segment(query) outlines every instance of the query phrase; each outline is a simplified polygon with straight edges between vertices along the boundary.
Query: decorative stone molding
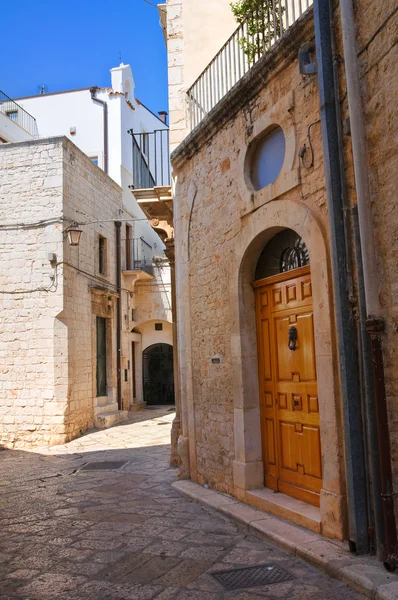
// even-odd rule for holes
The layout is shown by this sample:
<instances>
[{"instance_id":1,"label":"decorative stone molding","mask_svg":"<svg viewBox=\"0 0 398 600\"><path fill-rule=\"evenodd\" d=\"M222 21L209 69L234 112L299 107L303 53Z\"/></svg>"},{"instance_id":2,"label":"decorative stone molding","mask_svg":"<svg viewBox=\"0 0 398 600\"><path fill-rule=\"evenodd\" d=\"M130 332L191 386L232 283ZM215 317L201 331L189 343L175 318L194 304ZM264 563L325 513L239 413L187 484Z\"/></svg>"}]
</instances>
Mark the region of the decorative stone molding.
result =
<instances>
[{"instance_id":1,"label":"decorative stone molding","mask_svg":"<svg viewBox=\"0 0 398 600\"><path fill-rule=\"evenodd\" d=\"M258 379L257 344L253 292L251 284L259 255L269 240L281 228L293 229L302 237L309 251L312 281L314 293L314 317L316 362L318 377L320 420L322 447L323 487L320 496L321 531L326 536L343 539L345 522L345 486L340 448L342 425L339 415L341 410L338 389L336 385L333 354L331 304L331 286L327 244L318 221L312 211L301 203L290 200L279 200L262 206L255 215L248 218L245 226L235 240L234 249L230 262L229 295L232 300L230 318L233 325L231 335L231 351L234 368L234 428L235 450L234 473L235 496L247 502L249 490L263 488L262 447Z\"/></svg>"},{"instance_id":2,"label":"decorative stone molding","mask_svg":"<svg viewBox=\"0 0 398 600\"><path fill-rule=\"evenodd\" d=\"M242 200L241 215L245 215L257 209L266 203L274 200L284 193L299 185L299 171L297 163L297 154L296 149L297 143L295 127L292 112L294 108L294 92L291 91L265 113L255 120L247 138L247 150L240 153L238 165L238 174L237 181L240 195ZM276 126L280 126L283 131L285 139L285 155L282 168L275 182L259 190L255 190L251 177L251 165L254 152L256 148L256 143Z\"/></svg>"}]
</instances>

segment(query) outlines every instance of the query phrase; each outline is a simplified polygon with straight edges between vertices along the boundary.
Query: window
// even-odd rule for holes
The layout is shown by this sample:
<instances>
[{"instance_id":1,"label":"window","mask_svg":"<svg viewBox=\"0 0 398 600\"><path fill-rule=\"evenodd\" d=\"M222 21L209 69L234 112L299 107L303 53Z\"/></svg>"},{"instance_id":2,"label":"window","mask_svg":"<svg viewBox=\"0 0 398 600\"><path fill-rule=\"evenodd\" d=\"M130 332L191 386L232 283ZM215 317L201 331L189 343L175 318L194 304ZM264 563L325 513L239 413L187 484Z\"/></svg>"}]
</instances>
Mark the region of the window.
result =
<instances>
[{"instance_id":1,"label":"window","mask_svg":"<svg viewBox=\"0 0 398 600\"><path fill-rule=\"evenodd\" d=\"M10 111L6 111L6 116L10 119L15 122L18 122L18 110L12 110Z\"/></svg>"},{"instance_id":2,"label":"window","mask_svg":"<svg viewBox=\"0 0 398 600\"><path fill-rule=\"evenodd\" d=\"M132 230L131 226L126 224L126 270L131 270L132 268L132 242L133 244L132 235Z\"/></svg>"},{"instance_id":3,"label":"window","mask_svg":"<svg viewBox=\"0 0 398 600\"><path fill-rule=\"evenodd\" d=\"M97 397L102 397L107 395L107 384L106 361L106 319L97 316L96 319L96 377L97 391L96 393Z\"/></svg>"},{"instance_id":4,"label":"window","mask_svg":"<svg viewBox=\"0 0 398 600\"><path fill-rule=\"evenodd\" d=\"M163 324L161 323L155 323L155 330L158 331L162 331L163 329Z\"/></svg>"},{"instance_id":5,"label":"window","mask_svg":"<svg viewBox=\"0 0 398 600\"><path fill-rule=\"evenodd\" d=\"M277 234L267 243L260 256L256 267L255 276L255 280L257 280L308 265L310 262L308 250L302 238L294 231L290 229L285 229Z\"/></svg>"},{"instance_id":6,"label":"window","mask_svg":"<svg viewBox=\"0 0 398 600\"><path fill-rule=\"evenodd\" d=\"M98 269L100 274L105 275L106 275L107 247L107 240L103 236L99 236L98 247Z\"/></svg>"},{"instance_id":7,"label":"window","mask_svg":"<svg viewBox=\"0 0 398 600\"><path fill-rule=\"evenodd\" d=\"M90 159L93 163L94 164L97 166L98 166L98 156L92 156L94 157L90 157Z\"/></svg>"},{"instance_id":8,"label":"window","mask_svg":"<svg viewBox=\"0 0 398 600\"><path fill-rule=\"evenodd\" d=\"M268 133L264 137L260 139L256 145L252 159L251 170L251 178L255 190L259 190L275 182L278 177L284 162L286 147L285 137L282 129L278 125Z\"/></svg>"}]
</instances>

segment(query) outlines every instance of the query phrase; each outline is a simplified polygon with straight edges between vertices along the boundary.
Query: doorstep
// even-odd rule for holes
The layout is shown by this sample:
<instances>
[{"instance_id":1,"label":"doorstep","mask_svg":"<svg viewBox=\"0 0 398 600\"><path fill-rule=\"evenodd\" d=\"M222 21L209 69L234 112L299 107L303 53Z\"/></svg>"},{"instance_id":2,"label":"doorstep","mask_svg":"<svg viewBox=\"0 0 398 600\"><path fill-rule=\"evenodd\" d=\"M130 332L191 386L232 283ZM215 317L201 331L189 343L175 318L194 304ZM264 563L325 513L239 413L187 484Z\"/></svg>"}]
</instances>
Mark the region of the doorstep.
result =
<instances>
[{"instance_id":1,"label":"doorstep","mask_svg":"<svg viewBox=\"0 0 398 600\"><path fill-rule=\"evenodd\" d=\"M246 503L262 511L284 519L317 533L321 533L321 526L320 509L316 507L281 493L277 493L267 488L249 490L245 492L245 503Z\"/></svg>"},{"instance_id":2,"label":"doorstep","mask_svg":"<svg viewBox=\"0 0 398 600\"><path fill-rule=\"evenodd\" d=\"M383 566L375 557L367 556L358 557L349 552L347 546L343 543L328 539L315 532L285 521L280 518L238 501L232 497L203 487L189 480L173 482L172 487L190 499L203 505L216 510L244 526L252 533L270 541L293 555L303 559L326 572L332 577L336 578L373 600L398 600L398 575L386 571ZM260 489L257 493L264 491Z\"/></svg>"}]
</instances>

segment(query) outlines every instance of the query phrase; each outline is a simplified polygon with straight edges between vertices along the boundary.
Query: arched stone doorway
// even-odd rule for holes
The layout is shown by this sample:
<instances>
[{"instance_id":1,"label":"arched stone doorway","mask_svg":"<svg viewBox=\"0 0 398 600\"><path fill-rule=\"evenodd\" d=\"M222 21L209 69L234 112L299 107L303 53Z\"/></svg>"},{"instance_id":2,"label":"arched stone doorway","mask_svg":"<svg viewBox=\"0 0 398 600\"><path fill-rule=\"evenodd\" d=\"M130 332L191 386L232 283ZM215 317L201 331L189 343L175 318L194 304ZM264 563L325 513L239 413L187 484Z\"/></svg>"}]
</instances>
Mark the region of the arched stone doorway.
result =
<instances>
[{"instance_id":1,"label":"arched stone doorway","mask_svg":"<svg viewBox=\"0 0 398 600\"><path fill-rule=\"evenodd\" d=\"M168 344L161 343L154 344L145 349L143 353L143 383L144 401L149 405L163 405L174 404L174 385L173 362L173 347Z\"/></svg>"},{"instance_id":2,"label":"arched stone doorway","mask_svg":"<svg viewBox=\"0 0 398 600\"><path fill-rule=\"evenodd\" d=\"M260 508L273 511L261 497L263 489L265 497L267 490L264 484L264 466L262 445L256 316L253 283L259 258L267 243L277 234L286 229L291 229L303 240L309 254L313 295L313 312L315 339L315 359L318 382L321 447L322 485L319 496L320 508L311 513L315 515L310 527L328 536L343 539L345 528L345 512L346 508L341 413L341 400L339 395L336 351L334 345L330 269L327 245L322 229L310 209L301 202L285 199L271 202L258 209L244 225L236 238L231 256L229 278L230 317L232 325L231 338L231 352L234 382L234 439L235 449L234 472L234 494L237 498ZM300 524L304 524L301 513L289 501L289 510L282 513L275 512ZM270 498L279 496L271 493Z\"/></svg>"},{"instance_id":3,"label":"arched stone doorway","mask_svg":"<svg viewBox=\"0 0 398 600\"><path fill-rule=\"evenodd\" d=\"M261 253L256 266L253 285L255 297L261 426L265 486L319 507L322 485L322 470L319 408L313 316L313 301L309 254L301 237L292 229L284 229L269 240Z\"/></svg>"}]
</instances>

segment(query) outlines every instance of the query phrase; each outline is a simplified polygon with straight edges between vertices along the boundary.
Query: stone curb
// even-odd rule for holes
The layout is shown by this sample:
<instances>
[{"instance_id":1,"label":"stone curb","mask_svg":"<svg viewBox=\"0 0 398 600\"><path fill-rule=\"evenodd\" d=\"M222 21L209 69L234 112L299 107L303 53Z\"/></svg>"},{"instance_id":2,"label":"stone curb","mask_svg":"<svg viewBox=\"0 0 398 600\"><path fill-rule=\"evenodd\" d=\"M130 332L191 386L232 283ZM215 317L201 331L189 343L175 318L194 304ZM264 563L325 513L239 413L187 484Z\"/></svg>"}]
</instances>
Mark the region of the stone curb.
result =
<instances>
[{"instance_id":1,"label":"stone curb","mask_svg":"<svg viewBox=\"0 0 398 600\"><path fill-rule=\"evenodd\" d=\"M250 532L271 542L293 555L305 560L328 574L332 577L340 580L355 590L373 600L398 600L398 575L388 573L377 559L369 556L357 557L350 553L342 543L328 539L322 536L247 505L230 496L205 488L189 480L173 482L172 487L191 500L216 510L242 525L246 526Z\"/></svg>"}]
</instances>

